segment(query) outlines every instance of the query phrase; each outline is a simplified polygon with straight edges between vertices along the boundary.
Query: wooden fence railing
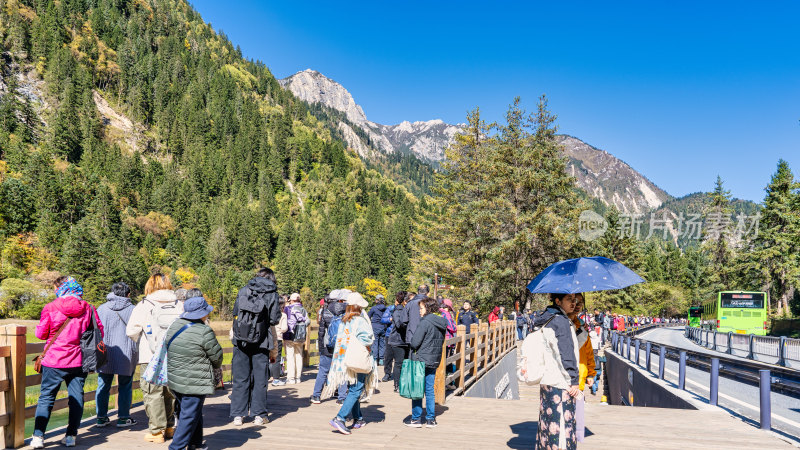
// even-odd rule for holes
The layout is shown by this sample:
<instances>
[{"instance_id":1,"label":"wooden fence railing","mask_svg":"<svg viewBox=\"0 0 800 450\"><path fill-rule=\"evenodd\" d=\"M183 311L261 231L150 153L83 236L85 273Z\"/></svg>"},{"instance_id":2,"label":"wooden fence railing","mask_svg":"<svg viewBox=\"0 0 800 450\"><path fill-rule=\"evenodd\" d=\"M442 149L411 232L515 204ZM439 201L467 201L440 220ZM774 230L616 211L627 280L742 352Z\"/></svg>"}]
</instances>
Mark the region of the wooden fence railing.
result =
<instances>
[{"instance_id":1,"label":"wooden fence railing","mask_svg":"<svg viewBox=\"0 0 800 450\"><path fill-rule=\"evenodd\" d=\"M441 363L436 374L435 390L437 403L442 404L452 396L462 394L505 355L515 349L515 324L511 320L490 324L484 323L467 333L464 326L460 325L456 336L445 341ZM3 397L0 407L0 425L4 430L5 448L18 448L24 445L25 420L35 416L36 405L25 406L25 388L40 385L41 374L26 375L26 366L29 356L40 354L44 348L44 343L28 343L26 339L27 328L23 326L9 325L0 327L0 393ZM318 327L315 322L309 327L304 348L303 364L308 366L312 357L319 356L317 343ZM55 400L53 411L68 408L68 398ZM95 391L84 392L84 402L95 400ZM228 336L228 331L214 330L218 336ZM115 383L111 388L112 395L117 393L118 387ZM222 371L231 371L231 364L225 364ZM133 389L139 388L139 379L133 381ZM222 349L225 354L232 352L232 347ZM448 384L452 389L446 396ZM455 367L453 372L447 367Z\"/></svg>"},{"instance_id":2,"label":"wooden fence railing","mask_svg":"<svg viewBox=\"0 0 800 450\"><path fill-rule=\"evenodd\" d=\"M458 325L457 335L445 341L441 362L437 370L435 388L437 404L443 404L453 396L463 394L476 381L480 378L508 353L516 349L516 326L514 321L498 321L491 324L485 323L473 327L467 335L465 325ZM451 391L447 393L447 386L451 386Z\"/></svg>"},{"instance_id":3,"label":"wooden fence railing","mask_svg":"<svg viewBox=\"0 0 800 450\"><path fill-rule=\"evenodd\" d=\"M18 448L24 446L24 436L25 420L34 417L37 405L25 406L25 388L41 384L41 374L26 375L26 366L29 356L40 354L44 349L45 343L28 343L26 339L27 326L8 325L0 327L0 393L4 398L0 405L0 427L4 428L5 448ZM316 336L317 324L314 323L309 327L304 348L304 366L308 366L311 357L318 356L317 339L312 334ZM53 411L68 408L68 398L61 398L54 402ZM95 400L96 391L84 392L84 402ZM215 330L216 335L228 337L228 331ZM112 395L118 393L118 384L113 384L110 391ZM231 371L231 364L222 365L223 371ZM223 348L223 354L232 353L232 347ZM139 388L139 379L134 379L133 389Z\"/></svg>"}]
</instances>

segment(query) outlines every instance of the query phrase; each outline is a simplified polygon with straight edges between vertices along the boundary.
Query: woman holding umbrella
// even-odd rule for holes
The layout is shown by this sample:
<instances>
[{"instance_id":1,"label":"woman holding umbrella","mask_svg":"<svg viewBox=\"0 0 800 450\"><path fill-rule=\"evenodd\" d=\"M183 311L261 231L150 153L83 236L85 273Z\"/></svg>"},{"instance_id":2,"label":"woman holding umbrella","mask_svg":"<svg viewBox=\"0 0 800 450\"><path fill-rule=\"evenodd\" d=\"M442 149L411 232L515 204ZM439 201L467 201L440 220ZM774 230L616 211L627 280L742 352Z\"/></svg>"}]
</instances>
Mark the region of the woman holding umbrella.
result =
<instances>
[{"instance_id":1,"label":"woman holding umbrella","mask_svg":"<svg viewBox=\"0 0 800 450\"><path fill-rule=\"evenodd\" d=\"M583 292L621 289L644 280L622 264L604 257L568 259L551 265L527 285L530 293L550 293L552 304L533 322L536 329L542 328L546 344L544 373L540 383L540 411L537 447L543 449L576 449L578 432L576 428L576 397L580 396L579 348L575 325L568 317L575 310Z\"/></svg>"},{"instance_id":2,"label":"woman holding umbrella","mask_svg":"<svg viewBox=\"0 0 800 450\"><path fill-rule=\"evenodd\" d=\"M537 448L542 449L575 449L577 445L575 418L575 397L579 395L579 357L575 326L568 316L575 308L577 303L576 294L551 294L551 305L533 322L536 328L544 327L543 333L546 340L545 369L540 385L540 410Z\"/></svg>"}]
</instances>

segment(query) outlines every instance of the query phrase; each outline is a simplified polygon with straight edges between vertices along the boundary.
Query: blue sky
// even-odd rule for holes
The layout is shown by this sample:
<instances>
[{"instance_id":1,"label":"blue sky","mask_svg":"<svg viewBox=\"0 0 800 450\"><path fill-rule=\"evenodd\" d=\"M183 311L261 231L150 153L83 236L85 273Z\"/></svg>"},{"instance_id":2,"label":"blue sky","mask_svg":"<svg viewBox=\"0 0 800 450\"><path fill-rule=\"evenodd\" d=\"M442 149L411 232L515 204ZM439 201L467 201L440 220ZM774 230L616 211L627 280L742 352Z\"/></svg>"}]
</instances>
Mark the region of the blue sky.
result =
<instances>
[{"instance_id":1,"label":"blue sky","mask_svg":"<svg viewBox=\"0 0 800 450\"><path fill-rule=\"evenodd\" d=\"M800 5L797 1L751 2L717 1L547 2L419 2L297 2L200 0L191 2L207 21L241 47L245 57L263 61L279 79L310 67L345 85L372 121L386 124L439 118L452 123L464 122L467 111L479 106L486 120L501 120L509 103L518 95L529 110L534 110L538 96L546 93L561 133L573 135L624 160L673 196L711 189L718 174L736 197L760 201L779 158L785 158L800 179L800 35L797 31Z\"/></svg>"}]
</instances>

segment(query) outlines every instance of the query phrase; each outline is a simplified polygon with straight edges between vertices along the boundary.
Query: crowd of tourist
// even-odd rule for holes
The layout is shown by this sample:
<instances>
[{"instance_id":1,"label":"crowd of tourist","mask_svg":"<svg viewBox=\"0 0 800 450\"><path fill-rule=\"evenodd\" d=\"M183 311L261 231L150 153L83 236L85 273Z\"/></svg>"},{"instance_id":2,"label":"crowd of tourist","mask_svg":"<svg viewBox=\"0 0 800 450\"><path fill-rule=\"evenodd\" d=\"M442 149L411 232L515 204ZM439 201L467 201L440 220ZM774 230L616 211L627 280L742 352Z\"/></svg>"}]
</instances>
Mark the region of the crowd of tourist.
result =
<instances>
[{"instance_id":1,"label":"crowd of tourist","mask_svg":"<svg viewBox=\"0 0 800 450\"><path fill-rule=\"evenodd\" d=\"M35 335L47 342L39 361L42 378L31 448L44 448L44 435L60 384L66 384L70 400L68 425L62 444L74 447L83 409L83 392L88 372L82 365L81 336L97 323L105 345L106 362L97 368L96 427L130 427L137 423L130 415L133 379L138 365L147 426L144 440L155 444L171 440L169 450L205 448L203 433L203 403L220 386L223 351L207 319L213 310L199 289L174 289L168 276L157 272L147 280L142 300L133 305L130 287L121 281L110 287L106 302L96 308L82 299L83 289L73 277L59 277L55 282L56 299L44 307ZM429 297L429 287L422 285L414 292L397 291L389 305L383 295L376 296L373 306L359 293L337 288L323 298L316 313L319 360L310 404L318 404L335 396L340 407L329 426L344 435L367 426L359 403L369 400L381 381L398 393L406 360L420 365L422 393L411 401L407 427L437 427L433 385L446 339L456 335L459 324L470 334L482 321L467 300L456 311L452 299ZM234 427L251 420L256 425L268 424L267 387L301 382L305 344L312 320L298 293L280 295L273 270L262 268L239 291L234 304L230 335L232 348L230 408L229 413ZM676 319L584 310L582 294L551 294L552 304L543 310L506 313L504 306L493 307L485 322L502 320L515 320L518 339L523 340L532 331L542 329L547 339L552 339L549 368L542 380L538 443L543 448L570 446L575 439L574 400L588 386L596 394L599 365L596 360L601 341L611 332L652 323L671 322ZM109 398L115 375L118 388L116 421L109 420ZM452 345L444 350L449 356L455 351Z\"/></svg>"}]
</instances>

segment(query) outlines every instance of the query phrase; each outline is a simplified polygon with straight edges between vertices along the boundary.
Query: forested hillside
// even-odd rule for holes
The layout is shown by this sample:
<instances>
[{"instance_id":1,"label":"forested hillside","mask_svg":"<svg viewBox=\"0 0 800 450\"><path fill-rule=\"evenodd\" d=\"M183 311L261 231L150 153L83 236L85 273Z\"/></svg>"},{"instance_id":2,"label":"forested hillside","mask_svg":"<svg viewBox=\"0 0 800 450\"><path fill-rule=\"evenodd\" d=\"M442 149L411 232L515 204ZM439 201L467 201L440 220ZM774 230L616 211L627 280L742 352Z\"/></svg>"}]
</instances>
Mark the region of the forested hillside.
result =
<instances>
[{"instance_id":1,"label":"forested hillside","mask_svg":"<svg viewBox=\"0 0 800 450\"><path fill-rule=\"evenodd\" d=\"M88 301L100 301L112 282L125 279L139 293L150 271L159 268L171 273L176 282L197 283L225 313L237 288L261 265L274 265L282 292L303 290L307 300L333 288L363 283L364 278L374 278L389 288L406 288L410 229L417 202L416 197L348 151L327 125L279 85L264 63L244 60L240 50L206 24L187 2L180 0L6 0L0 10L0 41L2 45L2 100L0 104L0 231L3 242L1 274L4 290L20 295L4 295L3 314L26 307L55 271L68 272L83 281Z\"/></svg>"}]
</instances>

